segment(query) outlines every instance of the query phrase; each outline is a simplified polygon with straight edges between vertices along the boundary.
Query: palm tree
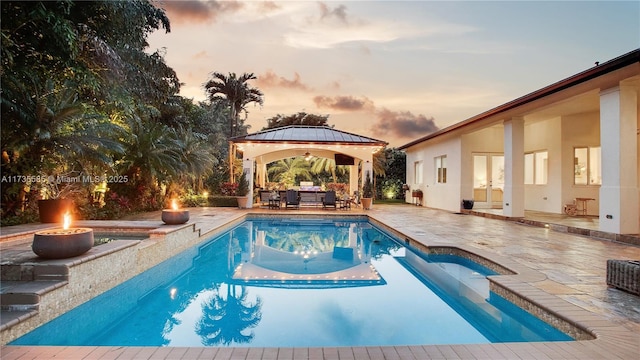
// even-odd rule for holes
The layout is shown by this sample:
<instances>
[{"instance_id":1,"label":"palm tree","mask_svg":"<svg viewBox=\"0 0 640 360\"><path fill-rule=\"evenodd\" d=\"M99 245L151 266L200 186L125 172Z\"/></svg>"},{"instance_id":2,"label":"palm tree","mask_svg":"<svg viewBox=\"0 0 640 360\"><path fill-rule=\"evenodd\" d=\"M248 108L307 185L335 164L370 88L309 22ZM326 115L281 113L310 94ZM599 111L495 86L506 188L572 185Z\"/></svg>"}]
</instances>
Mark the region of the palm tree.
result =
<instances>
[{"instance_id":1,"label":"palm tree","mask_svg":"<svg viewBox=\"0 0 640 360\"><path fill-rule=\"evenodd\" d=\"M141 182L145 184L152 184L156 179L161 181L171 176L179 174L180 169L185 165L182 162L181 145L175 130L159 122L145 121L136 116L131 119L130 128L130 136L125 145L125 154L120 164L124 171L123 172L130 175L132 180Z\"/></svg>"},{"instance_id":2,"label":"palm tree","mask_svg":"<svg viewBox=\"0 0 640 360\"><path fill-rule=\"evenodd\" d=\"M273 175L273 180L281 182L288 186L293 186L297 177L308 179L312 178L309 169L309 163L299 156L295 158L289 158L270 164L268 171L269 175Z\"/></svg>"},{"instance_id":3,"label":"palm tree","mask_svg":"<svg viewBox=\"0 0 640 360\"><path fill-rule=\"evenodd\" d=\"M203 176L212 172L214 167L218 164L218 160L214 155L214 148L208 141L208 136L186 128L179 127L177 131L177 138L180 145L181 157L181 161L184 166L183 175L193 182L198 191L202 188L202 180Z\"/></svg>"},{"instance_id":4,"label":"palm tree","mask_svg":"<svg viewBox=\"0 0 640 360\"><path fill-rule=\"evenodd\" d=\"M346 171L346 167L340 166L336 166L336 163L334 159L324 158L315 158L311 163L311 172L317 174L324 172L330 172L334 183L337 182L337 174L344 174Z\"/></svg>"},{"instance_id":5,"label":"palm tree","mask_svg":"<svg viewBox=\"0 0 640 360\"><path fill-rule=\"evenodd\" d=\"M12 79L3 82L3 87L10 87L15 97L1 97L3 120L1 135L2 157L2 175L32 174L37 175L48 175L73 168L78 172L86 169L77 169L80 164L105 168L113 165L111 155L122 152L123 148L115 138L121 134L123 129L98 112L92 107L80 101L76 86L70 83L56 84L50 80L41 82L35 78L19 81ZM15 183L16 187L2 186L3 202L11 203L12 212L23 210L26 184ZM38 90L34 95L29 92L29 88Z\"/></svg>"},{"instance_id":6,"label":"palm tree","mask_svg":"<svg viewBox=\"0 0 640 360\"><path fill-rule=\"evenodd\" d=\"M209 100L212 102L222 99L228 102L230 110L229 126L230 128L229 136L232 137L235 135L234 129L237 129L239 125L239 115L243 110L247 115L246 105L253 102L262 105L264 95L260 90L250 87L247 81L257 79L253 73L244 73L239 77L234 73L229 73L228 76L214 71L210 80L205 84L205 88L209 95Z\"/></svg>"}]
</instances>

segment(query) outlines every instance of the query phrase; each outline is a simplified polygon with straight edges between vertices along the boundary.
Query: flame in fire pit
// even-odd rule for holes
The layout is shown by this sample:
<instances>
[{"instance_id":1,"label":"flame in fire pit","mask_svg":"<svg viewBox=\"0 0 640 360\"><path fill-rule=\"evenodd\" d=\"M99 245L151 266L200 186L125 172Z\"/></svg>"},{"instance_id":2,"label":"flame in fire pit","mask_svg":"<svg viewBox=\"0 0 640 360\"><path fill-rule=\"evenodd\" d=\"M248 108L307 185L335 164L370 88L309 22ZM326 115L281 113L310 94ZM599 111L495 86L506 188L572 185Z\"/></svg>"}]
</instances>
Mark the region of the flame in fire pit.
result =
<instances>
[{"instance_id":1,"label":"flame in fire pit","mask_svg":"<svg viewBox=\"0 0 640 360\"><path fill-rule=\"evenodd\" d=\"M68 212L63 215L63 229L66 230L70 228L71 222L71 214Z\"/></svg>"},{"instance_id":2,"label":"flame in fire pit","mask_svg":"<svg viewBox=\"0 0 640 360\"><path fill-rule=\"evenodd\" d=\"M172 199L171 206L172 209L174 210L178 210L179 207L178 206L176 199Z\"/></svg>"}]
</instances>

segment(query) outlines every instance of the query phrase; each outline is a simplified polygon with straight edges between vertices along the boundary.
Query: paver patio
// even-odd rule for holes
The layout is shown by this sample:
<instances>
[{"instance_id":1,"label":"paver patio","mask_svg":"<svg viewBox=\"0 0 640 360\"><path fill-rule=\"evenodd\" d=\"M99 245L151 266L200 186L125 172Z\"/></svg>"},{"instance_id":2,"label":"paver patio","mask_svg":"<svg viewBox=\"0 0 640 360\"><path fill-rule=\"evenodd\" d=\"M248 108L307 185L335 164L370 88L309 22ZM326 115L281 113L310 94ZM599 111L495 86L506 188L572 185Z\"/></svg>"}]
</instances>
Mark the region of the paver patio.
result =
<instances>
[{"instance_id":1,"label":"paver patio","mask_svg":"<svg viewBox=\"0 0 640 360\"><path fill-rule=\"evenodd\" d=\"M542 274L523 281L519 286L535 300L556 304L570 304L567 317L584 324L598 335L598 339L572 342L392 347L287 349L269 348L202 348L108 347L52 347L2 346L1 359L46 359L50 358L107 359L365 359L558 359L575 358L579 359L636 358L640 353L640 297L606 286L606 259L640 259L640 247L636 246L556 231L549 228L528 226L507 221L475 216L458 214L408 205L375 205L371 211L352 210L351 213L362 212L411 238L428 246L448 244L470 249L487 256L503 260L528 272ZM230 217L246 210L223 208L191 209L191 220L206 230ZM130 217L150 224L161 225L159 213L148 213ZM254 209L253 212L284 213L327 213L327 210L278 210ZM1 244L3 262L9 248ZM13 244L13 249L21 247L28 249L29 244ZM2 228L3 236L11 232L11 228ZM579 220L572 219L573 226L579 226Z\"/></svg>"}]
</instances>

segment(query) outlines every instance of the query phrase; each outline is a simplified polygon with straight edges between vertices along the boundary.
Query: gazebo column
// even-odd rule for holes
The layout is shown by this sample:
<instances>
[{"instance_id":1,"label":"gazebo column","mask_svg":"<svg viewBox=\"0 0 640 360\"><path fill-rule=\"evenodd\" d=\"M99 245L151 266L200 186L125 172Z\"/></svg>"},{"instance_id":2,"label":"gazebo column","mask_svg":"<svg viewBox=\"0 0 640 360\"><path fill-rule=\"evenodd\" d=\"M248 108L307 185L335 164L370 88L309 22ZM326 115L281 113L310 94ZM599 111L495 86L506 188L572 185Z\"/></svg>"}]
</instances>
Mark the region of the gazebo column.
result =
<instances>
[{"instance_id":1,"label":"gazebo column","mask_svg":"<svg viewBox=\"0 0 640 360\"><path fill-rule=\"evenodd\" d=\"M256 162L256 182L259 187L264 189L268 180L267 177L267 171L266 164L258 162Z\"/></svg>"},{"instance_id":2,"label":"gazebo column","mask_svg":"<svg viewBox=\"0 0 640 360\"><path fill-rule=\"evenodd\" d=\"M600 96L600 127L601 137L602 181L599 193L599 230L619 234L636 234L640 231L638 222L639 214L638 162L636 157L638 153L637 129L638 125L638 97L636 87L629 85L621 85L617 87L601 91Z\"/></svg>"},{"instance_id":3,"label":"gazebo column","mask_svg":"<svg viewBox=\"0 0 640 360\"><path fill-rule=\"evenodd\" d=\"M248 181L249 187L249 191L247 195L249 197L247 205L247 208L253 208L253 200L254 196L253 192L254 188L254 158L247 158L243 160L243 171L246 175Z\"/></svg>"},{"instance_id":4,"label":"gazebo column","mask_svg":"<svg viewBox=\"0 0 640 360\"><path fill-rule=\"evenodd\" d=\"M356 165L353 165L349 166L349 195L353 195L355 191L358 191L358 166Z\"/></svg>"}]
</instances>

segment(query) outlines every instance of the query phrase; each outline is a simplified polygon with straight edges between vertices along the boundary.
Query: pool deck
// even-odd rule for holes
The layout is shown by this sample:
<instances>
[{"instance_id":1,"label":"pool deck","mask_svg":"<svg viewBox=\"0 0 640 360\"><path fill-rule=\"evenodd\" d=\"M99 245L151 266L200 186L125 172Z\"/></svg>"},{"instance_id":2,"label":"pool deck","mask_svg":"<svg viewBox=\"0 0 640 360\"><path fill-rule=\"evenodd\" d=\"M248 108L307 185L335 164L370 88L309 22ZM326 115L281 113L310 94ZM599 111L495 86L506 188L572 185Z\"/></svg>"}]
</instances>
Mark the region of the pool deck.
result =
<instances>
[{"instance_id":1,"label":"pool deck","mask_svg":"<svg viewBox=\"0 0 640 360\"><path fill-rule=\"evenodd\" d=\"M637 235L627 237L625 243L576 234L572 229L593 230L596 219L584 217L567 218L561 215L530 213L525 214L525 219L531 220L528 224L491 218L491 211L474 213L479 216L453 213L409 205L376 205L371 211L353 209L349 211L312 209L286 210L211 208L191 209L191 220L205 232L246 212L289 214L365 214L412 239L427 246L455 246L500 263L516 271L518 275L503 276L498 283L512 290L596 335L597 339L567 342L515 343L452 345L427 345L384 347L296 348L203 348L133 347L1 346L0 354L1 359L256 359L635 359L640 358L640 297L606 286L606 260L611 259L640 260L640 246L636 245ZM0 257L3 263L29 250L29 244L17 241L0 242ZM141 226L162 226L157 212L137 215L130 218ZM45 225L36 224L1 228L1 237L32 231ZM531 226L549 223L549 227ZM112 221L113 226L118 228L118 221Z\"/></svg>"}]
</instances>

